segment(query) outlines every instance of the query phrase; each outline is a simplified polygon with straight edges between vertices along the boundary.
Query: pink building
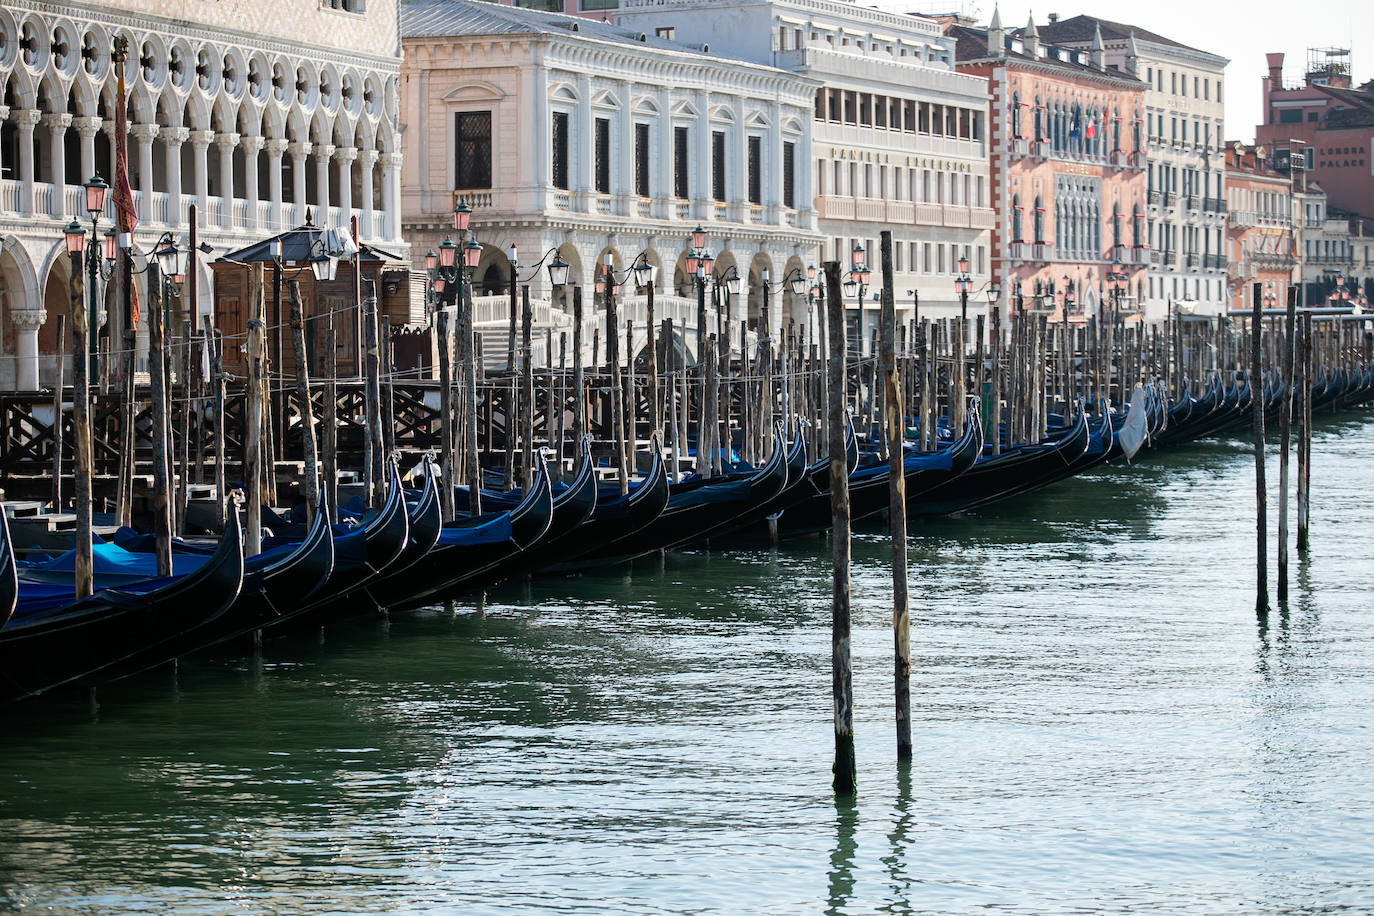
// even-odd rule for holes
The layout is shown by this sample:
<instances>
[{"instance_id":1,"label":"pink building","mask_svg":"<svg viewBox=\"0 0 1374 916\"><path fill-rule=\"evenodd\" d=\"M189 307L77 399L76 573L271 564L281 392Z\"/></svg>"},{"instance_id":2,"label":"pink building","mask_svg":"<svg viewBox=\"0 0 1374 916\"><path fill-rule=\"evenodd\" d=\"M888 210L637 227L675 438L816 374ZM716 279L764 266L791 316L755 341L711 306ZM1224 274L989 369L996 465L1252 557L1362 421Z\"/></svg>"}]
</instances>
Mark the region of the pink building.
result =
<instances>
[{"instance_id":1,"label":"pink building","mask_svg":"<svg viewBox=\"0 0 1374 916\"><path fill-rule=\"evenodd\" d=\"M1282 76L1285 55L1271 52L1267 56L1268 72L1263 84L1263 107L1266 122L1256 126L1256 143L1276 151L1276 164L1283 168L1289 146L1303 148L1308 172L1326 191L1331 207L1368 217L1374 216L1374 80L1352 89L1348 49L1311 49L1301 84L1285 86Z\"/></svg>"},{"instance_id":2,"label":"pink building","mask_svg":"<svg viewBox=\"0 0 1374 916\"><path fill-rule=\"evenodd\" d=\"M989 124L992 200L998 214L991 239L993 278L1014 297L1019 291L1027 305L1080 321L1102 312L1114 284L1119 287L1122 309L1132 309L1143 293L1148 252L1145 224L1145 162L1142 144L1142 83L1128 70L1107 67L1100 34L1088 50L1042 45L1033 21L1023 30L1006 32L996 11L987 30L955 21L945 27L956 40L957 69L987 78L992 99Z\"/></svg>"},{"instance_id":3,"label":"pink building","mask_svg":"<svg viewBox=\"0 0 1374 916\"><path fill-rule=\"evenodd\" d=\"M1295 259L1292 186L1288 176L1274 170L1264 148L1236 143L1226 148L1226 189L1228 208L1227 241L1228 267L1227 281L1230 309L1252 308L1254 284L1261 283L1261 299L1272 299L1270 304L1281 308L1287 300L1288 289L1294 282Z\"/></svg>"}]
</instances>

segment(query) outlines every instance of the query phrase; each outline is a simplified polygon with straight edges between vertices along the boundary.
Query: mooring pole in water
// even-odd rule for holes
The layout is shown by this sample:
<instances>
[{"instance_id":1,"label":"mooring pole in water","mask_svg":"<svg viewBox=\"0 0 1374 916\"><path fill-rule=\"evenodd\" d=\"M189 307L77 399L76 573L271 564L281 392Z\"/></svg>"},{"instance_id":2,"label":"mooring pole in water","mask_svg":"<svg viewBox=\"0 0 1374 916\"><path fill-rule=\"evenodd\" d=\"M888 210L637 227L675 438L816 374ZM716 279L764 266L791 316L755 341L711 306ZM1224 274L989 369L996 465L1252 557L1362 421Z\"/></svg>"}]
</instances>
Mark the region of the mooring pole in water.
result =
<instances>
[{"instance_id":1,"label":"mooring pole in water","mask_svg":"<svg viewBox=\"0 0 1374 916\"><path fill-rule=\"evenodd\" d=\"M893 591L893 610L895 717L898 760L906 760L912 757L910 678L911 663L907 565L904 469L904 430L901 380L895 354L896 325L891 231L883 230L880 234L880 252L883 283L881 291L880 347L885 386L884 409L889 465L889 518Z\"/></svg>"},{"instance_id":2,"label":"mooring pole in water","mask_svg":"<svg viewBox=\"0 0 1374 916\"><path fill-rule=\"evenodd\" d=\"M1261 358L1262 312L1263 289L1258 281L1252 285L1253 310L1250 329L1251 363L1250 383L1253 403L1253 429L1256 471L1257 525L1256 589L1256 613L1266 613L1269 609L1267 585L1267 499L1264 452L1265 443L1263 382Z\"/></svg>"},{"instance_id":3,"label":"mooring pole in water","mask_svg":"<svg viewBox=\"0 0 1374 916\"><path fill-rule=\"evenodd\" d=\"M1294 367L1297 288L1290 286L1288 290L1285 330L1282 342L1282 363L1280 431L1280 471L1277 570L1277 598L1280 603L1286 602L1288 597L1289 471L1289 460L1294 393Z\"/></svg>"},{"instance_id":4,"label":"mooring pole in water","mask_svg":"<svg viewBox=\"0 0 1374 916\"><path fill-rule=\"evenodd\" d=\"M841 297L839 261L829 261L824 264L827 290L827 315L829 330L829 397L828 434L832 523L832 696L834 716L835 750L833 769L833 788L837 794L852 795L856 788L856 768L853 726L853 692L850 644L851 621L850 608L850 511L845 440L845 413L846 349L844 303Z\"/></svg>"},{"instance_id":5,"label":"mooring pole in water","mask_svg":"<svg viewBox=\"0 0 1374 916\"><path fill-rule=\"evenodd\" d=\"M1311 314L1306 312L1302 315L1300 348L1297 354L1300 367L1298 371L1300 386L1297 395L1299 399L1300 432L1297 448L1298 465L1297 470L1297 497L1296 501L1297 519L1296 548L1300 554L1306 554L1309 547L1310 470L1311 429L1313 420L1312 399L1313 373L1312 360L1312 333Z\"/></svg>"}]
</instances>

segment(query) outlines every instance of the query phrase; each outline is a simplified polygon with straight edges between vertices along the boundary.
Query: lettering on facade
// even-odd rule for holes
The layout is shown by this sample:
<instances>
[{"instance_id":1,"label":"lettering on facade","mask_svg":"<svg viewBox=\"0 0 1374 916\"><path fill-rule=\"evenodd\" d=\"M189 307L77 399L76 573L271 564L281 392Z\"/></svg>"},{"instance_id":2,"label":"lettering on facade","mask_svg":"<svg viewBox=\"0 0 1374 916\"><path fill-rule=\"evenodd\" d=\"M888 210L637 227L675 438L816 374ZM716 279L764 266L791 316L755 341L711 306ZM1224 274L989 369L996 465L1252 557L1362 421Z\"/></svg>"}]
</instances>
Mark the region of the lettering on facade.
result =
<instances>
[{"instance_id":1,"label":"lettering on facade","mask_svg":"<svg viewBox=\"0 0 1374 916\"><path fill-rule=\"evenodd\" d=\"M883 164L895 164L901 166L957 172L974 172L973 164L965 161L942 159L909 155L895 154L888 152L835 147L830 147L830 157L834 159Z\"/></svg>"}]
</instances>

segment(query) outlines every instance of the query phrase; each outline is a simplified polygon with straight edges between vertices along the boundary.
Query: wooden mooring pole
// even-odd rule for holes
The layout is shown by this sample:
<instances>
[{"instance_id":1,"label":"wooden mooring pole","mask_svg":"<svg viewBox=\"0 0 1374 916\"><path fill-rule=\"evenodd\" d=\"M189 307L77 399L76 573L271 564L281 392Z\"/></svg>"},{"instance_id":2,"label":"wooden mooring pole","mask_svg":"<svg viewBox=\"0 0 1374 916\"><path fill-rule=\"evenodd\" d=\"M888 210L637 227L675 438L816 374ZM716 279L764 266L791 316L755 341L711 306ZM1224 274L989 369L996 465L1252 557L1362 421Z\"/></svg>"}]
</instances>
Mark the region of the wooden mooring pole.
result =
<instances>
[{"instance_id":1,"label":"wooden mooring pole","mask_svg":"<svg viewBox=\"0 0 1374 916\"><path fill-rule=\"evenodd\" d=\"M850 510L845 438L845 418L846 350L844 305L841 296L839 261L829 261L824 264L827 290L827 317L829 329L829 395L828 434L832 523L832 693L835 739L835 753L833 767L833 788L838 795L853 795L856 790L856 767L853 725L853 690L850 642L851 626L850 599Z\"/></svg>"},{"instance_id":2,"label":"wooden mooring pole","mask_svg":"<svg viewBox=\"0 0 1374 916\"><path fill-rule=\"evenodd\" d=\"M912 753L910 676L911 666L907 562L904 469L904 429L901 380L895 353L896 326L891 231L883 230L880 234L880 247L882 276L880 330L882 369L885 380L884 410L889 464L889 520L893 590L893 611L895 715L898 760L910 760Z\"/></svg>"},{"instance_id":3,"label":"wooden mooring pole","mask_svg":"<svg viewBox=\"0 0 1374 916\"><path fill-rule=\"evenodd\" d=\"M293 278L287 284L296 373L296 388L301 411L302 437L304 466L301 482L308 523L312 523L318 509L319 487L315 423L310 391L306 340L298 281Z\"/></svg>"},{"instance_id":4,"label":"wooden mooring pole","mask_svg":"<svg viewBox=\"0 0 1374 916\"><path fill-rule=\"evenodd\" d=\"M1288 291L1285 327L1282 343L1281 415L1280 419L1279 511L1277 557L1277 600L1283 605L1288 599L1289 473L1289 461L1294 392L1294 366L1297 287L1290 287Z\"/></svg>"},{"instance_id":5,"label":"wooden mooring pole","mask_svg":"<svg viewBox=\"0 0 1374 916\"><path fill-rule=\"evenodd\" d=\"M76 536L74 566L74 594L77 599L93 593L93 566L91 532L92 462L89 405L89 326L85 295L85 273L79 252L71 255L71 271L70 290L72 321L74 478L73 509L76 516Z\"/></svg>"},{"instance_id":6,"label":"wooden mooring pole","mask_svg":"<svg viewBox=\"0 0 1374 916\"><path fill-rule=\"evenodd\" d=\"M1263 293L1261 283L1255 282L1252 288L1253 310L1250 329L1251 359L1251 377L1250 381L1253 403L1253 429L1256 471L1257 524L1256 591L1256 613L1267 613L1269 609L1267 582L1267 499L1264 450L1265 446L1263 380L1261 356L1262 306Z\"/></svg>"}]
</instances>

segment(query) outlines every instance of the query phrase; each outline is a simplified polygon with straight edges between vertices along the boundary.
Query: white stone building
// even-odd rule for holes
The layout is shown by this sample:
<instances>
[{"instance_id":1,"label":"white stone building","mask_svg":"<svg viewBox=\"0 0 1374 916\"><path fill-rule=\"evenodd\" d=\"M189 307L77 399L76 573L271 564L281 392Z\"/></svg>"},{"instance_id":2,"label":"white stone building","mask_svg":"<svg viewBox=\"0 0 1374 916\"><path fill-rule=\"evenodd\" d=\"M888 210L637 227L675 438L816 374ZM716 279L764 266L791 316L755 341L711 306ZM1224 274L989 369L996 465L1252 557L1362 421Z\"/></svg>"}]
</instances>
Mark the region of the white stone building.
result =
<instances>
[{"instance_id":1,"label":"white stone building","mask_svg":"<svg viewBox=\"0 0 1374 916\"><path fill-rule=\"evenodd\" d=\"M32 389L49 379L56 350L54 315L69 308L63 226L75 216L89 227L80 186L95 173L113 185L116 81L111 53L116 36L127 38L128 163L140 221L133 245L146 252L166 230L185 242L189 204L197 202L200 239L220 251L304 223L309 207L318 225L343 226L356 213L362 239L400 247L399 198L400 154L397 124L400 55L396 0L285 0L271 4L187 3L176 0L112 0L55 4L32 0L8 0L0 10L0 347L0 388ZM212 311L213 281L201 258L197 309L205 316ZM111 225L112 203L101 226Z\"/></svg>"},{"instance_id":2,"label":"white stone building","mask_svg":"<svg viewBox=\"0 0 1374 916\"><path fill-rule=\"evenodd\" d=\"M989 279L989 231L993 225L986 138L988 94L986 80L953 70L953 44L936 20L825 0L626 0L615 15L618 23L651 34L662 29L682 40L709 45L713 52L779 67L819 81L812 102L811 168L821 242L816 261L838 259L847 270L855 244L864 247L873 273L865 310L865 342L876 323L875 291L880 284L878 238L884 228L893 232L894 290L900 318L910 317L914 294L919 293L922 315L955 314L959 305L954 285L960 256L968 256L973 287L969 313L988 301L982 291Z\"/></svg>"},{"instance_id":3,"label":"white stone building","mask_svg":"<svg viewBox=\"0 0 1374 916\"><path fill-rule=\"evenodd\" d=\"M534 298L550 298L549 277L532 265L553 248L571 267L569 284L583 287L589 324L593 283L607 253L622 272L643 256L658 269L655 318L673 317L678 327L687 326L686 348L695 355L696 298L685 264L692 228L703 227L720 276L734 268L746 288L730 305L732 319L758 324L765 275L774 291L769 314L775 334L789 318L806 320L806 298L779 286L794 271L803 274L818 245L807 154L811 146L813 82L784 71L729 58L638 30L587 19L468 0L431 0L403 5L402 122L408 149L401 188L405 234L416 262L451 233L451 213L458 198L474 206L470 224L484 250L474 276L478 315L500 316L510 271L505 249L515 243ZM644 299L625 282L621 316L636 323L636 353L644 337Z\"/></svg>"},{"instance_id":4,"label":"white stone building","mask_svg":"<svg viewBox=\"0 0 1374 916\"><path fill-rule=\"evenodd\" d=\"M1095 29L1100 28L1107 62L1145 82L1145 125L1147 160L1147 230L1151 254L1144 304L1147 318L1162 317L1170 302L1186 303L1198 313L1216 314L1227 308L1226 215L1224 132L1224 56L1189 47L1138 27L1082 15L1039 26L1041 39L1061 46L1089 48Z\"/></svg>"}]
</instances>

